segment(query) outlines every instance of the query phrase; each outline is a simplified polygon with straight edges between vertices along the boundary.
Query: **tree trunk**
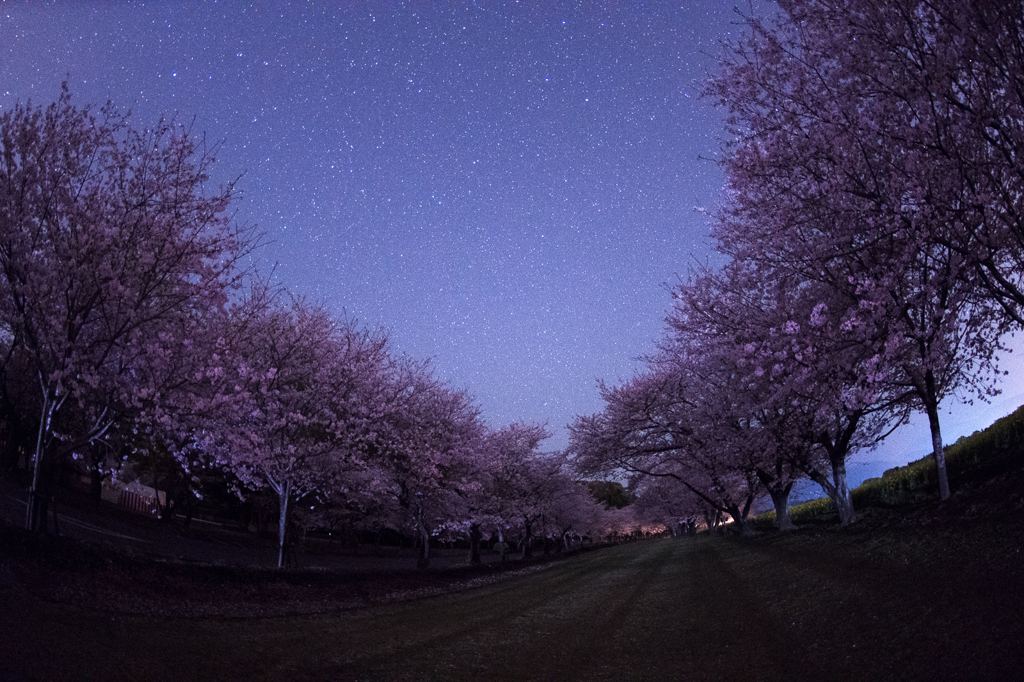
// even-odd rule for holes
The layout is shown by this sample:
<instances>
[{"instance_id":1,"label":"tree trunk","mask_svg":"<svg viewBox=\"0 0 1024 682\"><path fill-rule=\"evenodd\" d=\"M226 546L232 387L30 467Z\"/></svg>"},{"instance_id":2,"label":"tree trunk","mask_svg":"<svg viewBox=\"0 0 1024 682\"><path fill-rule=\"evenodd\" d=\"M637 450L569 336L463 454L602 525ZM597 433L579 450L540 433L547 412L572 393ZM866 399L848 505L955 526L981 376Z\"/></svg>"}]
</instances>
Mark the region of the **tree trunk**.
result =
<instances>
[{"instance_id":1,"label":"tree trunk","mask_svg":"<svg viewBox=\"0 0 1024 682\"><path fill-rule=\"evenodd\" d=\"M845 456L832 460L833 477L835 493L833 499L836 504L841 525L845 526L854 523L857 519L856 513L853 507L852 496L848 485L845 461Z\"/></svg>"},{"instance_id":2,"label":"tree trunk","mask_svg":"<svg viewBox=\"0 0 1024 682\"><path fill-rule=\"evenodd\" d=\"M29 497L29 512L31 525L27 529L34 533L45 535L49 533L49 517L55 504L53 497L55 470L55 464L45 460L38 470L38 479L33 482L34 491Z\"/></svg>"},{"instance_id":3,"label":"tree trunk","mask_svg":"<svg viewBox=\"0 0 1024 682\"><path fill-rule=\"evenodd\" d=\"M279 546L277 567L282 568L284 564L285 541L288 501L290 494L290 479L285 479L279 492Z\"/></svg>"},{"instance_id":4,"label":"tree trunk","mask_svg":"<svg viewBox=\"0 0 1024 682\"><path fill-rule=\"evenodd\" d=\"M776 524L780 531L788 531L794 528L789 514L788 501L791 490L793 486L793 482L781 477L781 465L778 465L775 475L766 470L758 469L756 475L760 481L769 492L776 512Z\"/></svg>"},{"instance_id":5,"label":"tree trunk","mask_svg":"<svg viewBox=\"0 0 1024 682\"><path fill-rule=\"evenodd\" d=\"M430 538L429 533L426 528L421 519L417 521L421 542L419 555L417 563L417 569L421 570L425 570L429 567L430 561Z\"/></svg>"},{"instance_id":6,"label":"tree trunk","mask_svg":"<svg viewBox=\"0 0 1024 682\"><path fill-rule=\"evenodd\" d=\"M102 493L104 477L102 473L102 462L94 462L90 472L90 496L98 508L102 500Z\"/></svg>"},{"instance_id":7,"label":"tree trunk","mask_svg":"<svg viewBox=\"0 0 1024 682\"><path fill-rule=\"evenodd\" d=\"M35 533L46 535L48 532L48 518L49 508L47 495L37 490L30 495L29 502L31 517L29 530Z\"/></svg>"},{"instance_id":8,"label":"tree trunk","mask_svg":"<svg viewBox=\"0 0 1024 682\"><path fill-rule=\"evenodd\" d=\"M780 531L789 531L795 528L790 516L788 504L789 497L793 484L789 484L770 487L769 491L776 513L777 526Z\"/></svg>"},{"instance_id":9,"label":"tree trunk","mask_svg":"<svg viewBox=\"0 0 1024 682\"><path fill-rule=\"evenodd\" d=\"M950 490L940 426L937 402L934 397L925 401L926 410L929 421L932 443L932 455L936 463L938 480L939 497L942 502L950 498Z\"/></svg>"},{"instance_id":10,"label":"tree trunk","mask_svg":"<svg viewBox=\"0 0 1024 682\"><path fill-rule=\"evenodd\" d=\"M160 482L157 467L154 465L152 473L153 477L154 502L156 506L158 520L162 522L169 521L168 508L171 501L169 489L165 491L165 503L161 504L159 495L160 489Z\"/></svg>"},{"instance_id":11,"label":"tree trunk","mask_svg":"<svg viewBox=\"0 0 1024 682\"><path fill-rule=\"evenodd\" d=\"M49 431L49 426L53 411L52 401L48 390L44 389L43 398L43 403L37 436L36 451L33 460L33 472L26 512L26 529L32 532L46 533L46 495L39 492L40 484L44 478L43 474L45 449L44 444Z\"/></svg>"},{"instance_id":12,"label":"tree trunk","mask_svg":"<svg viewBox=\"0 0 1024 682\"><path fill-rule=\"evenodd\" d=\"M524 519L525 530L526 534L523 543L523 550L522 557L525 559L532 558L532 523Z\"/></svg>"},{"instance_id":13,"label":"tree trunk","mask_svg":"<svg viewBox=\"0 0 1024 682\"><path fill-rule=\"evenodd\" d=\"M479 524L475 523L471 523L469 531L469 539L470 543L469 562L471 564L482 564L480 549L481 535Z\"/></svg>"},{"instance_id":14,"label":"tree trunk","mask_svg":"<svg viewBox=\"0 0 1024 682\"><path fill-rule=\"evenodd\" d=\"M852 500L846 481L845 463L833 464L833 472L834 480L841 481L841 485L832 484L819 470L809 470L808 474L812 481L818 484L837 507L841 525L848 525L856 521L856 515L853 509Z\"/></svg>"},{"instance_id":15,"label":"tree trunk","mask_svg":"<svg viewBox=\"0 0 1024 682\"><path fill-rule=\"evenodd\" d=\"M738 532L742 536L750 536L754 534L753 529L747 519L746 509L742 510L736 505L729 506L729 514L733 517L733 522Z\"/></svg>"},{"instance_id":16,"label":"tree trunk","mask_svg":"<svg viewBox=\"0 0 1024 682\"><path fill-rule=\"evenodd\" d=\"M18 449L13 446L14 441L12 437L17 427L9 427L5 424L0 424L0 469L5 471L12 470L17 466L18 457L16 451ZM0 410L9 416L14 411L10 408L8 400L2 400L0 403Z\"/></svg>"},{"instance_id":17,"label":"tree trunk","mask_svg":"<svg viewBox=\"0 0 1024 682\"><path fill-rule=\"evenodd\" d=\"M853 505L851 493L847 481L846 461L847 448L841 444L837 445L826 439L818 441L824 446L829 458L833 477L831 483L817 468L809 468L805 470L811 480L821 486L824 491L835 503L841 525L845 526L856 522L857 518ZM847 433L852 433L853 426L848 428Z\"/></svg>"}]
</instances>

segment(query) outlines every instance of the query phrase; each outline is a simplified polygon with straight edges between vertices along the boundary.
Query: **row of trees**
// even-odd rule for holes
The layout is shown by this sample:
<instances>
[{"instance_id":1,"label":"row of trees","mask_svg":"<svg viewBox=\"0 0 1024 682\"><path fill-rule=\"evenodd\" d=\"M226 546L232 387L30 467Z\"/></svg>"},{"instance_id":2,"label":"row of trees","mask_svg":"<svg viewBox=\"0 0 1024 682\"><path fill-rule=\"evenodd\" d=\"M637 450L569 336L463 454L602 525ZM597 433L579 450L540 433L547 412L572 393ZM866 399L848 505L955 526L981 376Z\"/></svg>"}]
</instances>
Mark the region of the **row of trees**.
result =
<instances>
[{"instance_id":1,"label":"row of trees","mask_svg":"<svg viewBox=\"0 0 1024 682\"><path fill-rule=\"evenodd\" d=\"M605 411L575 421L571 446L581 471L592 475L624 472L639 485L690 510L704 505L728 514L743 526L753 499L768 492L775 504L780 527L788 528L787 499L794 480L810 476L835 502L844 525L855 520L844 468L850 454L876 444L916 410L928 415L941 499L949 497L938 406L949 395L984 398L993 393L1001 338L1022 323L1024 244L1024 7L1012 2L965 3L954 0L887 0L883 2L779 0L780 13L773 22L745 16L749 32L742 40L726 45L719 71L709 82L705 93L728 111L729 139L721 153L728 189L723 208L712 216L715 245L729 260L720 269L702 268L676 289L666 334L644 372L621 386L603 388Z\"/></svg>"},{"instance_id":2,"label":"row of trees","mask_svg":"<svg viewBox=\"0 0 1024 682\"><path fill-rule=\"evenodd\" d=\"M461 535L471 541L477 561L483 534L519 533L527 551L540 527L564 541L571 535L614 532L627 519L606 510L569 471L563 456L541 453L544 427L517 423L495 431L484 423L470 396L435 379L427 363L392 353L386 335L269 288L243 266L259 245L258 236L228 213L235 187L209 188L208 173L216 151L170 120L138 131L109 104L97 111L72 105L66 86L59 100L46 108L19 105L0 115L0 401L7 453L27 453L32 468L26 527L44 533L55 473L71 459L87 463L98 485L113 462L128 460L195 495L212 476L242 495L268 488L278 495L280 563L290 505L300 499L360 517L386 518L420 537L421 567L429 562L431 537Z\"/></svg>"}]
</instances>

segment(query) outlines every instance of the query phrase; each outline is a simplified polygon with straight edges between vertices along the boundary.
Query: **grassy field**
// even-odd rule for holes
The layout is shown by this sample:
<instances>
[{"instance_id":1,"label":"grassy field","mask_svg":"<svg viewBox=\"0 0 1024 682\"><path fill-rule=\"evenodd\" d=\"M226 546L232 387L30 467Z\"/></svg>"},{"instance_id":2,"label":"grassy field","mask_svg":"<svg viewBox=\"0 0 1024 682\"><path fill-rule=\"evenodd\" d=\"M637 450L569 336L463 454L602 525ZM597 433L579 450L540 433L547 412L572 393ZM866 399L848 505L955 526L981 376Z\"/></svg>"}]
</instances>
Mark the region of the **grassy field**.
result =
<instances>
[{"instance_id":1,"label":"grassy field","mask_svg":"<svg viewBox=\"0 0 1024 682\"><path fill-rule=\"evenodd\" d=\"M723 536L651 540L583 553L558 561L526 565L511 573L452 573L389 577L401 594L388 596L380 580L361 585L359 576L245 573L198 567L185 569L144 561L95 556L73 566L67 550L37 549L8 538L0 568L0 679L264 679L413 680L918 679L1015 679L1024 665L1024 553L1024 512L1016 505L994 517L956 512L955 506L923 505L907 512L870 511L855 527L809 526L789 534L766 534L750 539ZM259 593L250 614L191 616L221 598L238 602L250 590ZM82 588L60 590L62 573L71 585L89 581L122 596L105 606L82 597ZM145 609L163 579L169 586L157 604ZM375 590L379 598L352 599L361 590ZM299 605L291 616L288 609L270 608L277 602Z\"/></svg>"}]
</instances>

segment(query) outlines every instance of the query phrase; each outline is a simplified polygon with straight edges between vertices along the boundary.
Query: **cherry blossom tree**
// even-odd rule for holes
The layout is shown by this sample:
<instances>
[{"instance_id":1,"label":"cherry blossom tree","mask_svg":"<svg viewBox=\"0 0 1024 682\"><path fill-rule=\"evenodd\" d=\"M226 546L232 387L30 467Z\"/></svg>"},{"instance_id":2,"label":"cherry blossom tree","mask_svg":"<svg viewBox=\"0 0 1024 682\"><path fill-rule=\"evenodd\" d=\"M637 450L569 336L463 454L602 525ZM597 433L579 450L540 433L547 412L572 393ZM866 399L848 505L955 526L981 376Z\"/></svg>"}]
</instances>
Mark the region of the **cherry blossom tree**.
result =
<instances>
[{"instance_id":1,"label":"cherry blossom tree","mask_svg":"<svg viewBox=\"0 0 1024 682\"><path fill-rule=\"evenodd\" d=\"M38 426L26 526L44 531L47 473L55 460L104 435L116 421L130 414L135 394L134 358L140 349L167 341L163 335L181 315L225 304L227 288L239 274L235 265L253 241L248 232L233 221L226 210L235 190L230 185L208 194L208 170L215 157L188 131L167 120L145 130L136 130L108 104L98 112L72 105L66 86L58 101L45 108L17 105L0 115L0 323L8 342L31 367L38 387Z\"/></svg>"},{"instance_id":2,"label":"cherry blossom tree","mask_svg":"<svg viewBox=\"0 0 1024 682\"><path fill-rule=\"evenodd\" d=\"M739 381L734 398L757 427L763 453L757 470L775 468L780 484L792 479L795 471L811 477L835 501L843 524L856 520L846 480L846 459L856 451L874 446L907 418L906 389L890 380L899 374L898 367L883 371L875 357L876 346L863 338L832 311L845 308L836 288L774 270L752 261L735 260L717 273L704 272L693 284L676 289L676 306L668 322L676 335L699 334L716 339L718 352ZM784 511L776 505L780 520ZM771 491L770 479L763 478Z\"/></svg>"},{"instance_id":3,"label":"cherry blossom tree","mask_svg":"<svg viewBox=\"0 0 1024 682\"><path fill-rule=\"evenodd\" d=\"M491 475L488 481L487 493L494 504L494 514L498 517L500 538L504 540L510 529L519 528L523 533L522 545L525 556L529 556L532 551L531 543L536 525L543 515L543 507L555 487L551 478L555 473L556 466L546 466L539 451L540 443L550 436L545 427L534 424L514 423L492 433L490 441Z\"/></svg>"},{"instance_id":4,"label":"cherry blossom tree","mask_svg":"<svg viewBox=\"0 0 1024 682\"><path fill-rule=\"evenodd\" d=\"M158 334L159 341L136 349L131 358L130 369L135 387L128 410L123 412L130 418L114 426L121 439L119 449L136 470L150 472L155 490L167 489L167 506L161 509L162 518L170 518L177 500L189 501L201 492L201 471L216 469L216 461L203 446L204 432L218 429L243 394L240 389L244 382L239 383L232 364L239 355L241 339L247 338L256 315L264 315L274 294L263 281L253 280L243 298L234 297L229 305L188 311L174 319ZM104 446L109 447L110 433L103 438Z\"/></svg>"},{"instance_id":5,"label":"cherry blossom tree","mask_svg":"<svg viewBox=\"0 0 1024 682\"><path fill-rule=\"evenodd\" d=\"M728 398L703 376L699 356L677 357L673 366L664 364L620 386L609 388L602 385L602 395L607 405L603 413L577 419L570 427L570 452L581 475L636 475L673 478L712 507L732 515L742 533L749 531L746 520L753 502L763 491L755 471L744 463L753 451L737 443L737 432Z\"/></svg>"},{"instance_id":6,"label":"cherry blossom tree","mask_svg":"<svg viewBox=\"0 0 1024 682\"><path fill-rule=\"evenodd\" d=\"M969 248L947 236L957 217L934 198L951 191L946 178L931 175L918 148L897 143L903 134L921 123L899 97L882 95L892 75L879 70L863 50L859 20L873 14L871 9L838 10L829 2L783 2L783 17L772 27L752 20L750 38L732 48L709 91L730 109L734 142L728 147L724 162L731 188L729 204L717 223L716 238L735 259L760 261L764 276L822 284L833 292L818 302L836 319L849 347L860 346L859 393L885 393L884 382L899 389L929 416L942 500L949 496L937 407L942 398L961 388L983 397L991 393L995 350L1004 327L989 305L980 300ZM921 3L884 3L891 9Z\"/></svg>"},{"instance_id":7,"label":"cherry blossom tree","mask_svg":"<svg viewBox=\"0 0 1024 682\"><path fill-rule=\"evenodd\" d=\"M689 533L695 524L696 519L708 507L687 488L674 479L662 477L637 477L630 487L636 498L632 506L635 514L651 522L664 524L675 536L680 532Z\"/></svg>"},{"instance_id":8,"label":"cherry blossom tree","mask_svg":"<svg viewBox=\"0 0 1024 682\"><path fill-rule=\"evenodd\" d=\"M544 453L540 449L541 442L550 436L543 425L520 423L512 423L492 435L492 472L486 489L495 506L494 514L499 520L501 533L522 532L521 546L524 558L532 556L533 542L536 537L549 535L548 527L555 528L563 542L566 533L593 516L596 503L583 486L573 475L565 452Z\"/></svg>"},{"instance_id":9,"label":"cherry blossom tree","mask_svg":"<svg viewBox=\"0 0 1024 682\"><path fill-rule=\"evenodd\" d=\"M858 97L861 110L850 120L897 161L891 170L912 176L916 201L908 205L925 218L929 238L959 254L966 274L973 270L974 282L993 296L1010 318L1021 324L1024 220L1020 209L1024 177L1020 161L1024 138L1019 122L1024 111L1024 51L1020 41L1024 12L1018 4L1002 2L964 3L953 0L907 0L873 3L846 3L802 0L781 3L789 18L788 24L801 27L802 40L792 43L804 53L820 53L839 43L844 49L833 53L837 78L828 77L837 98Z\"/></svg>"},{"instance_id":10,"label":"cherry blossom tree","mask_svg":"<svg viewBox=\"0 0 1024 682\"><path fill-rule=\"evenodd\" d=\"M699 382L716 388L705 395L714 397L701 402L702 418L717 426L715 441L732 466L754 474L770 496L776 509L778 526L782 530L791 530L788 508L789 495L795 481L806 473L794 464L792 454L805 446L793 432L788 410L772 403L774 388L763 374L751 373L745 365L741 342L754 328L749 317L728 317L738 311L729 309L730 297L726 295L709 305L699 305L698 285L715 281L706 276L689 287L676 289L676 306L668 318L668 337L661 342L661 353L650 361L656 371L692 373Z\"/></svg>"},{"instance_id":11,"label":"cherry blossom tree","mask_svg":"<svg viewBox=\"0 0 1024 682\"><path fill-rule=\"evenodd\" d=\"M377 437L378 423L385 411L378 401L387 366L387 337L358 328L353 322L336 322L324 309L294 298L287 306L273 304L258 311L256 316L240 315L246 333L237 335L237 346L224 348L224 366L208 369L207 374L218 386L213 398L220 410L207 433L207 444L219 454L220 461L250 486L268 485L279 498L278 566L283 566L289 502L307 494L332 491L344 486L348 475L367 470L368 462L380 446Z\"/></svg>"},{"instance_id":12,"label":"cherry blossom tree","mask_svg":"<svg viewBox=\"0 0 1024 682\"><path fill-rule=\"evenodd\" d=\"M563 484L556 488L546 504L544 519L545 525L551 529L551 535L556 538L559 544L559 551L570 548L572 539L580 540L584 537L592 535L596 529L604 525L604 519L608 511L600 501L595 500L587 484L573 478L568 463L563 461L558 481Z\"/></svg>"},{"instance_id":13,"label":"cherry blossom tree","mask_svg":"<svg viewBox=\"0 0 1024 682\"><path fill-rule=\"evenodd\" d=\"M432 534L453 525L469 525L470 501L480 484L476 478L485 430L477 409L468 393L448 387L433 376L427 363L401 357L393 366L383 399L385 412L378 426L380 432L379 445L375 452L376 461L386 486L420 540L419 568L425 569L429 566Z\"/></svg>"}]
</instances>

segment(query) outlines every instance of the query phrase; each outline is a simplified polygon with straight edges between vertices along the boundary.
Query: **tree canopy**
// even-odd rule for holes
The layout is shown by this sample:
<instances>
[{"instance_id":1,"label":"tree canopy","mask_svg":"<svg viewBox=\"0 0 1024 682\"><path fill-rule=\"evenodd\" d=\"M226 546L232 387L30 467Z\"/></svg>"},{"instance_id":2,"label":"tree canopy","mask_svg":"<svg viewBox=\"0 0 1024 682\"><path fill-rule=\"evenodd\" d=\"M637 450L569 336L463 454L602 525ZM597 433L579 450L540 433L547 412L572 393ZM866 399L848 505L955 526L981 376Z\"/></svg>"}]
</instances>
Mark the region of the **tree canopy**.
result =
<instances>
[{"instance_id":1,"label":"tree canopy","mask_svg":"<svg viewBox=\"0 0 1024 682\"><path fill-rule=\"evenodd\" d=\"M772 494L782 524L791 481L808 475L834 499L844 524L855 520L844 468L851 453L874 446L916 410L928 415L941 499L949 497L938 406L948 396L987 398L995 393L1002 334L1020 324L1020 186L1021 36L1024 14L1018 4L909 0L852 3L827 0L781 0L775 19L741 16L748 31L723 46L717 73L706 83L705 96L727 111L727 135L719 158L728 186L722 208L710 214L715 247L729 259L720 269L700 268L676 288L664 339L644 371L619 387L604 388L605 412L576 421L570 448L587 473L675 478L697 500L744 522L742 499L762 486Z\"/></svg>"}]
</instances>

